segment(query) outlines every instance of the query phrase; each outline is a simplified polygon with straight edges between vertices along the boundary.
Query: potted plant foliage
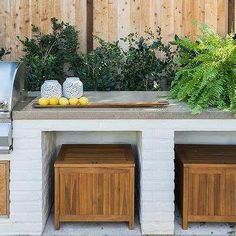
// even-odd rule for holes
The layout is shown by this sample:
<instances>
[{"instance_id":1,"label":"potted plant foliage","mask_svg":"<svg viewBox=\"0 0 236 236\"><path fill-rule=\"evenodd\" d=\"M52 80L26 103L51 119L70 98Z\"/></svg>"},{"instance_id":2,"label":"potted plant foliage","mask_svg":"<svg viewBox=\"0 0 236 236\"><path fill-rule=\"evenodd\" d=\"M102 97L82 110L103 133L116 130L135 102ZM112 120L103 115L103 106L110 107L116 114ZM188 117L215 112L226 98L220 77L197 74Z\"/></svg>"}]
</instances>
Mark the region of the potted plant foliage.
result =
<instances>
[{"instance_id":1,"label":"potted plant foliage","mask_svg":"<svg viewBox=\"0 0 236 236\"><path fill-rule=\"evenodd\" d=\"M202 33L196 41L191 41L188 37L180 38L176 37L175 42L178 48L178 52L174 62L177 64L178 68L175 78L172 84L171 95L173 98L177 98L178 100L187 102L190 107L195 114L202 112L206 108L214 107L220 109L227 109L233 111L236 109L236 42L233 34L227 35L226 37L222 37L206 25L202 25L201 28Z\"/></svg>"}]
</instances>

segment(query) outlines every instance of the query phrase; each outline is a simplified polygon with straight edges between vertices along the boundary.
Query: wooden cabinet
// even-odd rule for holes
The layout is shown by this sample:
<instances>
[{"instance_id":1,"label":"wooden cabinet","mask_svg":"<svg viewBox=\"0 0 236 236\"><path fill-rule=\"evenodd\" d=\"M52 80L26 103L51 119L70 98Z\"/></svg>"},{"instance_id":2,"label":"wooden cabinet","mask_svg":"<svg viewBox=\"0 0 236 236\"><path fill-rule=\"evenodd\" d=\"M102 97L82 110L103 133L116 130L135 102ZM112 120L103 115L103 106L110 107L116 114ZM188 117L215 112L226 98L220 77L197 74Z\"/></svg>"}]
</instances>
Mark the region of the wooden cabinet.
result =
<instances>
[{"instance_id":1,"label":"wooden cabinet","mask_svg":"<svg viewBox=\"0 0 236 236\"><path fill-rule=\"evenodd\" d=\"M83 221L93 222L94 221L118 221L129 222L130 229L134 227L134 160L131 145L63 145L60 152L57 160L55 164L55 225L56 229L60 229L60 222Z\"/></svg>"},{"instance_id":2,"label":"wooden cabinet","mask_svg":"<svg viewBox=\"0 0 236 236\"><path fill-rule=\"evenodd\" d=\"M9 161L0 161L0 215L9 215Z\"/></svg>"},{"instance_id":3,"label":"wooden cabinet","mask_svg":"<svg viewBox=\"0 0 236 236\"><path fill-rule=\"evenodd\" d=\"M182 215L182 227L186 230L188 226L188 222L236 222L236 146L224 146L202 145L176 145L176 197L179 208Z\"/></svg>"}]
</instances>

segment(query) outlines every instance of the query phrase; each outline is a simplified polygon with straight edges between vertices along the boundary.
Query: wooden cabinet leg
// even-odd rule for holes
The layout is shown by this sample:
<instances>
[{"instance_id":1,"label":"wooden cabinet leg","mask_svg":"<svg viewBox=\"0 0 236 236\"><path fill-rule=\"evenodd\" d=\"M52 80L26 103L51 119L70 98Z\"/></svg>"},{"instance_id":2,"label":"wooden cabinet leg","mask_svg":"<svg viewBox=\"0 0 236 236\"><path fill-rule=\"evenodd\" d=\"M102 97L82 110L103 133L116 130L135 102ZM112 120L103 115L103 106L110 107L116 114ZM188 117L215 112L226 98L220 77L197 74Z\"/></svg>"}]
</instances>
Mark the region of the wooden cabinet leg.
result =
<instances>
[{"instance_id":1,"label":"wooden cabinet leg","mask_svg":"<svg viewBox=\"0 0 236 236\"><path fill-rule=\"evenodd\" d=\"M59 182L60 178L59 180L59 169L57 168L55 168L55 184L54 201L54 221L55 229L58 230L60 229L60 223L59 219L60 215L59 210Z\"/></svg>"},{"instance_id":2,"label":"wooden cabinet leg","mask_svg":"<svg viewBox=\"0 0 236 236\"><path fill-rule=\"evenodd\" d=\"M130 197L130 212L129 225L129 229L132 230L134 229L134 206L135 190L135 175L134 168L131 168L130 171L130 190L131 188Z\"/></svg>"},{"instance_id":3,"label":"wooden cabinet leg","mask_svg":"<svg viewBox=\"0 0 236 236\"><path fill-rule=\"evenodd\" d=\"M129 228L130 230L134 230L134 220L132 218L129 222Z\"/></svg>"},{"instance_id":4,"label":"wooden cabinet leg","mask_svg":"<svg viewBox=\"0 0 236 236\"><path fill-rule=\"evenodd\" d=\"M187 230L188 228L188 221L187 220L183 218L182 221L182 226L183 230Z\"/></svg>"},{"instance_id":5,"label":"wooden cabinet leg","mask_svg":"<svg viewBox=\"0 0 236 236\"><path fill-rule=\"evenodd\" d=\"M60 230L60 224L59 220L55 217L54 222L55 228L56 230Z\"/></svg>"}]
</instances>

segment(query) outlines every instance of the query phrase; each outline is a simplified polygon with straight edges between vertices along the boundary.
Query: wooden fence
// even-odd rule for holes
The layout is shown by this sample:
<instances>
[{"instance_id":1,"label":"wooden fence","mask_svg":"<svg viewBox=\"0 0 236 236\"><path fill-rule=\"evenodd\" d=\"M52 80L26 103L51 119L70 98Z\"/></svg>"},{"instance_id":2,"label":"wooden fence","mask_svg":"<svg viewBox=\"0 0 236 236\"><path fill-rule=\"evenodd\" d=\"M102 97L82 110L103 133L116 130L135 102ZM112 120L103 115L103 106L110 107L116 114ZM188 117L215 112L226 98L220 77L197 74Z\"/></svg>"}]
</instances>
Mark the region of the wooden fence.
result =
<instances>
[{"instance_id":1,"label":"wooden fence","mask_svg":"<svg viewBox=\"0 0 236 236\"><path fill-rule=\"evenodd\" d=\"M198 34L198 30L192 21L204 22L210 25L222 35L225 35L232 26L231 23L236 21L235 16L235 0L0 0L0 45L12 49L11 59L17 59L21 54L21 47L16 37L17 35L31 37L31 24L35 24L41 28L43 32L50 32L50 18L55 17L70 23L74 25L80 29L80 40L82 52L93 47L92 34L99 36L106 40L112 41L124 36L132 32L136 32L143 34L146 28L149 27L154 31L159 25L162 29L163 37L166 41L172 39L175 34L182 36L187 35L193 38Z\"/></svg>"},{"instance_id":2,"label":"wooden fence","mask_svg":"<svg viewBox=\"0 0 236 236\"><path fill-rule=\"evenodd\" d=\"M70 23L74 25L80 29L80 37L81 47L84 52L87 47L87 1L85 0L0 0L0 47L4 46L12 49L11 59L16 59L21 53L21 49L20 44L16 37L18 35L22 37L26 36L29 37L31 36L31 25L33 24L40 27L43 32L49 32L51 27L50 20L52 16Z\"/></svg>"}]
</instances>

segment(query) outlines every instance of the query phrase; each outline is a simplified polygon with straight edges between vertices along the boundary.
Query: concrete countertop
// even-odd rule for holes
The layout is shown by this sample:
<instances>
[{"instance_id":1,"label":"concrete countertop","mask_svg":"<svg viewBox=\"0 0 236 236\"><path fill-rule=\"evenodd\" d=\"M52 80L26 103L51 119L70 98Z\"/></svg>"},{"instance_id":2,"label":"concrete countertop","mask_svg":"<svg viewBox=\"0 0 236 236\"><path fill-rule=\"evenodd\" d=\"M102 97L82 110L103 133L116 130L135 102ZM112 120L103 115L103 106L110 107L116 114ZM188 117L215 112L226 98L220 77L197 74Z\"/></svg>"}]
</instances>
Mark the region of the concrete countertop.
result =
<instances>
[{"instance_id":1,"label":"concrete countertop","mask_svg":"<svg viewBox=\"0 0 236 236\"><path fill-rule=\"evenodd\" d=\"M103 108L75 109L77 108L37 109L32 107L32 103L38 99L36 98L32 98L20 103L13 111L13 120L56 120L89 119L235 119L235 115L229 112L221 111L214 109L210 109L198 115L193 115L188 106L184 103L180 103L168 98L168 92L85 92L84 96L88 97L90 101L95 102L130 102L135 101L137 102L154 101L166 99L170 102L170 106L166 108L125 108L119 109L111 108L107 109Z\"/></svg>"}]
</instances>

